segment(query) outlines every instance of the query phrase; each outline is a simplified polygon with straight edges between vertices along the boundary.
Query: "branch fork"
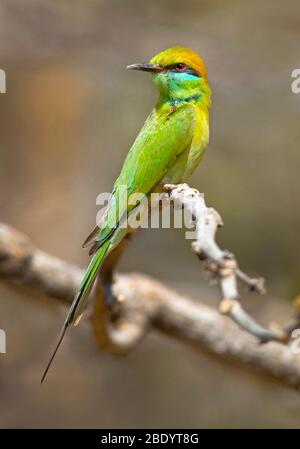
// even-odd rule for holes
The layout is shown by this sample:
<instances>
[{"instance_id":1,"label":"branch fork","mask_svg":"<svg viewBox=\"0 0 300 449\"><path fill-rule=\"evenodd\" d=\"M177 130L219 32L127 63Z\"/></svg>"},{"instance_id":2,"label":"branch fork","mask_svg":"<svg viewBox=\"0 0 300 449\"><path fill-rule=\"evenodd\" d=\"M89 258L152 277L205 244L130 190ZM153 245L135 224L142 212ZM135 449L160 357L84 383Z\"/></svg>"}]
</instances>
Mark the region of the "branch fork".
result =
<instances>
[{"instance_id":1,"label":"branch fork","mask_svg":"<svg viewBox=\"0 0 300 449\"><path fill-rule=\"evenodd\" d=\"M231 318L240 328L254 336L262 343L270 341L287 342L294 327L284 330L279 325L266 328L257 323L243 308L240 302L240 296L238 286L238 281L244 284L248 289L262 295L265 294L264 278L252 278L241 270L233 253L220 248L216 241L216 234L218 229L224 225L219 213L213 208L206 205L204 194L186 184L173 185L165 184L161 189L168 194L175 207L183 208L187 214L190 223L195 225L195 239L191 244L192 251L196 254L201 262L206 261L205 270L218 285L221 293L221 298L218 312ZM132 308L128 299L121 295L122 301L116 296L115 306L112 310L119 316L112 327L110 322L106 327L102 322L101 329L101 342L106 342L104 346L108 346L109 350L115 350L120 353L118 342L126 340L128 345L122 345L122 351L130 350L135 344L142 339L149 328L149 311L145 310L142 299L140 300L138 314L136 305ZM105 301L105 294L103 297L103 289L98 290L96 305ZM127 328L125 325L126 339L118 336L118 332L124 334L124 322L127 322ZM115 264L110 264L109 278L111 278ZM99 327L96 323L95 328L96 335L99 335ZM103 319L104 313L97 314L99 320ZM114 258L117 264L118 259ZM140 332L135 328L139 327ZM116 349L114 344L117 341Z\"/></svg>"},{"instance_id":2,"label":"branch fork","mask_svg":"<svg viewBox=\"0 0 300 449\"><path fill-rule=\"evenodd\" d=\"M287 342L295 329L300 327L300 298L295 300L296 313L293 321L284 329L276 324L266 328L257 323L243 308L240 302L239 283L243 284L250 290L264 295L264 282L262 278L252 278L241 270L234 255L228 251L221 249L216 241L216 232L223 224L221 217L215 209L206 206L204 195L184 184L179 185L166 185L165 190L176 205L185 208L196 228L196 237L191 246L204 268L218 285L220 290L219 312L191 299L178 294L150 277L139 274L115 274L115 268L130 235L106 259L95 287L93 306L90 316L93 331L100 347L113 353L126 354L142 341L150 329L154 329L204 350L225 362L239 362L241 366L254 368L274 379L279 380L286 385L300 390L300 369L299 356L293 354L289 346L282 344ZM84 272L78 268L35 248L28 238L21 233L4 224L0 224L0 275L11 282L21 285L28 285L37 290L64 301L71 302L81 281ZM257 342L270 342L266 346Z\"/></svg>"}]
</instances>

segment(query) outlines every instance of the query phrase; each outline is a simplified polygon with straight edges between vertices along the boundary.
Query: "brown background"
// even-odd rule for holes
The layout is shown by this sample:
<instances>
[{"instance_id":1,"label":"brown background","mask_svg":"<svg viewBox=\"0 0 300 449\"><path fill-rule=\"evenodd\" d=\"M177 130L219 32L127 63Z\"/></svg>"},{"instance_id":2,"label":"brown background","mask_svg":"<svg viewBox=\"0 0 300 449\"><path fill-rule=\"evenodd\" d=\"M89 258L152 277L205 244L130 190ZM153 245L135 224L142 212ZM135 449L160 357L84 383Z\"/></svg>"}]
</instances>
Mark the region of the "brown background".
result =
<instances>
[{"instance_id":1,"label":"brown background","mask_svg":"<svg viewBox=\"0 0 300 449\"><path fill-rule=\"evenodd\" d=\"M191 181L222 214L226 227L219 233L222 244L236 253L243 268L249 272L267 276L269 295L264 299L244 298L248 309L266 324L272 319L287 320L293 298L299 291L299 231L300 96L291 93L291 71L300 67L300 3L296 0L281 1L193 0L59 0L0 0L0 66L7 72L7 95L0 95L0 219L27 233L40 248L84 267L88 260L87 254L81 250L81 243L94 223L97 210L95 200L97 194L110 189L128 149L155 101L157 94L147 75L124 71L126 64L145 61L164 48L178 43L196 49L206 60L213 92L210 146L202 164ZM161 336L152 336L127 358L118 358L98 351L87 323L69 333L46 384L41 389L39 380L66 310L55 301L21 289L12 289L3 283L0 290L0 325L7 333L7 355L0 355L0 427L264 427L298 427L300 420L300 399L298 394L221 364ZM209 288L201 277L199 267L180 231L168 230L143 230L135 239L121 263L122 271L142 270L195 297L215 305L217 292Z\"/></svg>"}]
</instances>

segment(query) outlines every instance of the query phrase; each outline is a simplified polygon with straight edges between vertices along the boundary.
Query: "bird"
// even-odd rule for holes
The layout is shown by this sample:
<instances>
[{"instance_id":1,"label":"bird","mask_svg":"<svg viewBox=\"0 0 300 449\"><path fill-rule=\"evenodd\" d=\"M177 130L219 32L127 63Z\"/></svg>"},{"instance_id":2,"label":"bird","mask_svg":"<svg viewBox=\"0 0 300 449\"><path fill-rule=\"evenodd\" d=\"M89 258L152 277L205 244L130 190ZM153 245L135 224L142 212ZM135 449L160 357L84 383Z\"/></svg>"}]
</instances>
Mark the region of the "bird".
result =
<instances>
[{"instance_id":1,"label":"bird","mask_svg":"<svg viewBox=\"0 0 300 449\"><path fill-rule=\"evenodd\" d=\"M159 185L166 183L176 184L186 182L200 162L209 141L209 112L211 104L211 92L204 60L194 51L188 48L176 45L157 54L147 63L140 63L129 65L126 69L141 71L150 73L159 93L158 101L135 140L126 157L119 175L114 184L112 193L102 222L96 226L85 241L82 247L90 247L89 253L92 257L63 325L57 344L47 365L41 380L43 382L51 365L68 327L72 324L78 324L85 308L88 296L103 262L110 252L119 244L129 231L128 227L121 225L122 221L127 218L133 211L135 206L118 201L121 194L121 187L126 185L128 195L138 192L148 196L157 189ZM119 219L115 221L116 213Z\"/></svg>"}]
</instances>

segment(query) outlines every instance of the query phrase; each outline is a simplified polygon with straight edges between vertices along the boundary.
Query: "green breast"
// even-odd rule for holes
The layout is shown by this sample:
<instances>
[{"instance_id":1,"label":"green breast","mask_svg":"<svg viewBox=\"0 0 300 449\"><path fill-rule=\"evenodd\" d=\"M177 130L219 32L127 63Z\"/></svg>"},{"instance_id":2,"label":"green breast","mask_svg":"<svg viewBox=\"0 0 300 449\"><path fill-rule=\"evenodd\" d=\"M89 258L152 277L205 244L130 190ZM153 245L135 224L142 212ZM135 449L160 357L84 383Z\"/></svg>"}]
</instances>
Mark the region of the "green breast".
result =
<instances>
[{"instance_id":1,"label":"green breast","mask_svg":"<svg viewBox=\"0 0 300 449\"><path fill-rule=\"evenodd\" d=\"M169 170L164 179L164 183L174 183L174 184L186 182L201 161L209 140L209 114L207 109L204 109L195 105L195 109L196 113L195 118L195 125L192 139L189 145L184 152L175 162Z\"/></svg>"}]
</instances>

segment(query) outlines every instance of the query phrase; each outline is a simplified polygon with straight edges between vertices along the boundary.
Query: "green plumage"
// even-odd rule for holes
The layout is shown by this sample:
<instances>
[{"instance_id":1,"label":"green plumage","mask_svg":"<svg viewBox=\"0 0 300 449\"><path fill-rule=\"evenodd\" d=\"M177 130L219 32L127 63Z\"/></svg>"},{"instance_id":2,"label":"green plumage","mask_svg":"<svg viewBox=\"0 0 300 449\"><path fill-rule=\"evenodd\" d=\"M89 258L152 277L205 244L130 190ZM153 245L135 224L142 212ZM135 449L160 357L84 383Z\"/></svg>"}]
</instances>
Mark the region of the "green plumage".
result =
<instances>
[{"instance_id":1,"label":"green plumage","mask_svg":"<svg viewBox=\"0 0 300 449\"><path fill-rule=\"evenodd\" d=\"M172 112L172 108L155 108L148 118L128 154L126 158L120 174L114 185L113 194L107 209L107 215L95 240L96 244L92 249L95 251L112 231L112 227L107 224L116 222L115 217L122 217L126 214L130 214L134 206L129 205L123 201L119 201L119 197L126 187L128 197L133 194L138 192L149 195L160 181L161 181L181 155L189 146L192 140L195 122L195 108L189 105L182 105L181 107ZM122 209L119 210L121 204Z\"/></svg>"},{"instance_id":2,"label":"green plumage","mask_svg":"<svg viewBox=\"0 0 300 449\"><path fill-rule=\"evenodd\" d=\"M85 241L84 246L91 246L92 258L82 282L64 323L61 336L44 374L43 381L68 326L73 323L77 324L84 310L87 298L103 261L108 254L113 250L127 233L128 229L120 228L116 222L116 217L127 218L135 206L129 206L126 201L119 201L125 185L128 197L137 192L148 195L162 182L180 183L188 178L200 161L207 144L209 136L209 119L210 91L206 75L204 63L198 55L190 50L179 47L167 50L151 60L151 64L137 65L130 67L150 71L155 71L154 80L160 92L160 100L148 118L128 153L119 176L115 182L112 195L100 228L96 227ZM186 69L184 73L179 73L174 64L182 60Z\"/></svg>"}]
</instances>

